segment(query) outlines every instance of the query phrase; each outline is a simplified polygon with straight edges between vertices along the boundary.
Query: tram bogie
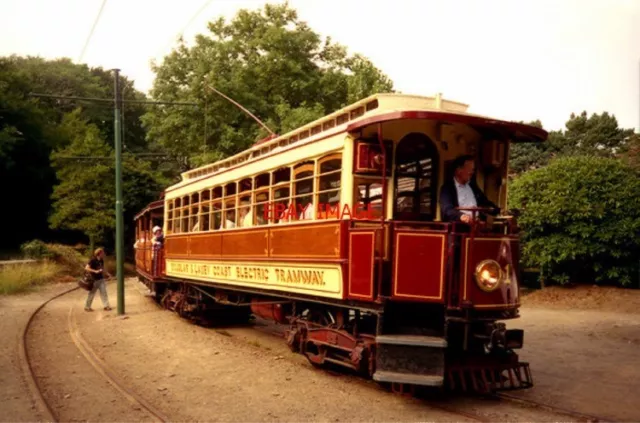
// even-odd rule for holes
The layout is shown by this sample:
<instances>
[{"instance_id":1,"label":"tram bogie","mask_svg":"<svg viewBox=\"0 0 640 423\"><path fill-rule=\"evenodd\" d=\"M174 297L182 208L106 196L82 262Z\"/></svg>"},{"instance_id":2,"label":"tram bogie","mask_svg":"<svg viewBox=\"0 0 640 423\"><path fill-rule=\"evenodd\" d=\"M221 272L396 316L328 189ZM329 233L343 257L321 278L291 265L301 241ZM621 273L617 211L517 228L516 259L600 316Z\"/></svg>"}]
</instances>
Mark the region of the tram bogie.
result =
<instances>
[{"instance_id":1,"label":"tram bogie","mask_svg":"<svg viewBox=\"0 0 640 423\"><path fill-rule=\"evenodd\" d=\"M196 321L244 321L250 314L288 326L285 338L291 350L305 355L313 365L339 365L384 383L486 391L532 387L528 364L520 362L515 351L523 347L524 331L507 328L503 321L519 317L519 245L516 215L491 216L491 210L480 207L457 207L458 212L483 218L449 222L442 216L440 188L452 174L451 161L462 154L469 154L477 164L476 180L489 200L505 210L509 143L520 141L544 141L546 133L538 128L471 115L464 105L436 98L378 94L285 135L267 140L231 158L183 174L183 181L167 189L161 202L154 203L138 216L137 268L162 305ZM162 248L155 248L147 230L161 214L166 235Z\"/></svg>"}]
</instances>

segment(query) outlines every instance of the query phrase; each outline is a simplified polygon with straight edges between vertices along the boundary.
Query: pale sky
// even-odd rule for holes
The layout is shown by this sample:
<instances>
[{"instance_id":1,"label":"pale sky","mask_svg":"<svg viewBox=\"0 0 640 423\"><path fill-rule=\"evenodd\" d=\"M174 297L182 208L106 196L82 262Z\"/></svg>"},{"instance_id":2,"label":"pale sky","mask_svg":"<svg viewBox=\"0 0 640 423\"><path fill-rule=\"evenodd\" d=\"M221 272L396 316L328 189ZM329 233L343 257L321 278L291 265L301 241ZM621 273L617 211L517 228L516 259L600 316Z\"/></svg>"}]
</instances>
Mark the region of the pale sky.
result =
<instances>
[{"instance_id":1,"label":"pale sky","mask_svg":"<svg viewBox=\"0 0 640 423\"><path fill-rule=\"evenodd\" d=\"M289 0L290 4L315 31L367 56L393 80L396 89L408 94L431 95L441 92L445 98L469 104L471 112L509 120L540 120L549 131L563 127L571 112L613 113L624 128L639 128L640 122L640 0L533 0L529 1L375 0ZM265 0L108 0L82 61L92 66L118 67L145 93L152 85L154 76L148 63L169 52L182 30L186 40L192 41L196 33L206 32L206 23L222 15L230 18L241 8L260 8ZM0 0L0 55L38 55L46 58L69 57L77 61L103 0ZM195 20L190 21L205 4L205 9Z\"/></svg>"}]
</instances>

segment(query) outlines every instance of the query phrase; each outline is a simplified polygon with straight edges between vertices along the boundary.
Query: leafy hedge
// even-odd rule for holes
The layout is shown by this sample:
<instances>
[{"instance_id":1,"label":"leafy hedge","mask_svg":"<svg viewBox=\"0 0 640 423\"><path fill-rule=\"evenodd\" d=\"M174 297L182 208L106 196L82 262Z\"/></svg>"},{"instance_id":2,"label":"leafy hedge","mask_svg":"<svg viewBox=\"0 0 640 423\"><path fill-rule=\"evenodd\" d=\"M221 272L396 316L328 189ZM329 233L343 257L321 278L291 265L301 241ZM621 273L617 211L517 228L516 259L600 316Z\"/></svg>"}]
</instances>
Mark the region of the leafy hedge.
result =
<instances>
[{"instance_id":1,"label":"leafy hedge","mask_svg":"<svg viewBox=\"0 0 640 423\"><path fill-rule=\"evenodd\" d=\"M618 160L594 157L568 157L554 160L548 166L524 173L513 181L509 190L509 207L523 209L519 222L524 231L523 264L540 268L542 278L560 283L577 282L617 283L628 286L637 280L640 260L640 176L630 167Z\"/></svg>"},{"instance_id":2,"label":"leafy hedge","mask_svg":"<svg viewBox=\"0 0 640 423\"><path fill-rule=\"evenodd\" d=\"M21 249L25 257L33 259L42 259L54 262L64 268L66 274L77 275L82 274L84 268L87 260L86 254L79 252L76 248L59 244L47 244L39 240L33 240L22 245Z\"/></svg>"}]
</instances>

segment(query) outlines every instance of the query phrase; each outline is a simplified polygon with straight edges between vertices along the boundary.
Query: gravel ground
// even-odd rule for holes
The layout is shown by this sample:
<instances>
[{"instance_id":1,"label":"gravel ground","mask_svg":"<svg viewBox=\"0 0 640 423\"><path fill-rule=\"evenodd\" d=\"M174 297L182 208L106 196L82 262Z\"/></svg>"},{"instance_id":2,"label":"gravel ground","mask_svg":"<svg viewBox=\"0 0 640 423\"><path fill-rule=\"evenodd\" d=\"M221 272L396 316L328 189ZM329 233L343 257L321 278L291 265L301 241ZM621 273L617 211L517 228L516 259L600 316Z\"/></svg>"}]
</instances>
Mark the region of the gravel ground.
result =
<instances>
[{"instance_id":1,"label":"gravel ground","mask_svg":"<svg viewBox=\"0 0 640 423\"><path fill-rule=\"evenodd\" d=\"M175 421L471 421L466 417L434 407L427 401L393 395L372 382L346 375L314 369L302 356L290 353L283 340L253 328L235 327L209 329L196 326L157 306L143 294L135 280L127 280L127 319L117 319L115 311L101 311L99 295L94 301L94 313L83 312L84 292L75 292L56 300L43 309L35 321L29 337L30 352L45 395L62 421L147 421L150 416L129 402L94 370L76 348L67 332L70 309L86 341L128 386ZM608 416L613 420L640 421L640 409L629 394L640 389L640 366L637 349L640 339L640 314L589 310L566 311L535 297L526 298L521 319L508 322L508 326L525 328L525 347L520 356L531 363L535 388L514 394L585 413ZM0 329L7 339L16 340L0 344L0 406L3 421L33 421L39 419L21 375L17 358L19 336L30 312L47 298L69 287L65 284L49 287L31 294L0 298ZM447 407L482 416L493 421L572 421L568 417L510 403L468 398L446 399ZM115 306L115 284L109 283L111 304Z\"/></svg>"}]
</instances>

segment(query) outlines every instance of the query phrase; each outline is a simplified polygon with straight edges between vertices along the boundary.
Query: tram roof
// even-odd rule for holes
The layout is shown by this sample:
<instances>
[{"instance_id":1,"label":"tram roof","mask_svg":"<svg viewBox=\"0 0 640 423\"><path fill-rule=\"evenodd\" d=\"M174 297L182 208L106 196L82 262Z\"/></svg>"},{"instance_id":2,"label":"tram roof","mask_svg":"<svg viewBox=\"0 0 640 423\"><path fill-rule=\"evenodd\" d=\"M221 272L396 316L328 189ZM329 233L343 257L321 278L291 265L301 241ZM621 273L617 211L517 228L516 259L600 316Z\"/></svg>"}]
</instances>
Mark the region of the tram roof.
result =
<instances>
[{"instance_id":1,"label":"tram roof","mask_svg":"<svg viewBox=\"0 0 640 423\"><path fill-rule=\"evenodd\" d=\"M468 104L443 99L441 94L431 97L391 93L382 93L370 96L330 114L282 135L269 137L259 141L249 148L231 157L181 173L182 181L168 189L173 189L197 179L214 175L247 163L270 153L278 153L325 138L330 135L342 132L353 132L374 124L401 119L428 119L467 124L480 132L487 132L498 135L510 135L514 140L527 142L544 141L547 137L547 131L525 124L499 120L467 112Z\"/></svg>"}]
</instances>

